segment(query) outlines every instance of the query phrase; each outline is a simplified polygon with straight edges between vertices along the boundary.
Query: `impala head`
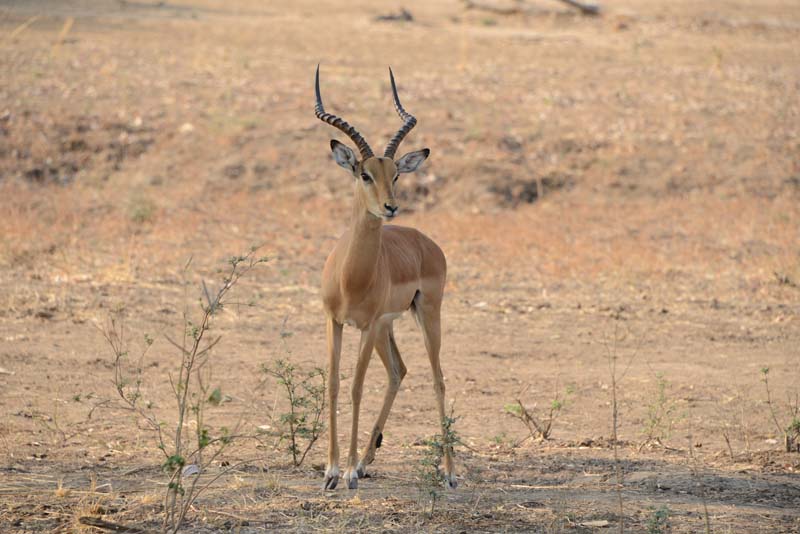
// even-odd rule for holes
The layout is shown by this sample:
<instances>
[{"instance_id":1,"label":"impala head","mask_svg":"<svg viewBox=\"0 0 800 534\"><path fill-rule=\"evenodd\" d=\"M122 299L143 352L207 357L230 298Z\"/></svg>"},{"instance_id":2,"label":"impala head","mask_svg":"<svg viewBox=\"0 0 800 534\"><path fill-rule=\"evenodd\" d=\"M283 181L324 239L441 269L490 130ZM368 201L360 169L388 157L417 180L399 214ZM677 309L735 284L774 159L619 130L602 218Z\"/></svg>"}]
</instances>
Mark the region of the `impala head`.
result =
<instances>
[{"instance_id":1,"label":"impala head","mask_svg":"<svg viewBox=\"0 0 800 534\"><path fill-rule=\"evenodd\" d=\"M336 163L350 172L356 181L356 192L363 204L370 213L385 220L390 220L397 214L398 208L394 190L399 174L414 172L430 154L430 150L426 148L408 153L395 161L395 154L400 143L416 123L416 119L404 110L399 100L393 74L390 67L390 78L396 110L403 121L403 125L391 139L382 157L375 156L366 141L356 129L341 118L325 112L321 98L319 86L319 65L316 72L316 98L315 113L318 118L347 134L358 148L361 156L360 160L351 148L336 140L331 140L330 146Z\"/></svg>"}]
</instances>

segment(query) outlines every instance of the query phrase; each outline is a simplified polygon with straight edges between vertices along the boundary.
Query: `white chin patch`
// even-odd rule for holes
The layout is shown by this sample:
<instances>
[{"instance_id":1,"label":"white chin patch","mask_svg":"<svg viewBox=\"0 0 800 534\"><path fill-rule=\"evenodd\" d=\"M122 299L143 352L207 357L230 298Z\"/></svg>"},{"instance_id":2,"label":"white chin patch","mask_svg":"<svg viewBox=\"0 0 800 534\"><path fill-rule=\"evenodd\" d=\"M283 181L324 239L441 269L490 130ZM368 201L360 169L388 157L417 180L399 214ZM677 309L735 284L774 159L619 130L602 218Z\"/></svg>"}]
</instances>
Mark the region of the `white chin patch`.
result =
<instances>
[{"instance_id":1,"label":"white chin patch","mask_svg":"<svg viewBox=\"0 0 800 534\"><path fill-rule=\"evenodd\" d=\"M393 218L389 216L384 213L377 213L370 210L369 209L369 213L376 217L381 219L385 221L390 220Z\"/></svg>"}]
</instances>

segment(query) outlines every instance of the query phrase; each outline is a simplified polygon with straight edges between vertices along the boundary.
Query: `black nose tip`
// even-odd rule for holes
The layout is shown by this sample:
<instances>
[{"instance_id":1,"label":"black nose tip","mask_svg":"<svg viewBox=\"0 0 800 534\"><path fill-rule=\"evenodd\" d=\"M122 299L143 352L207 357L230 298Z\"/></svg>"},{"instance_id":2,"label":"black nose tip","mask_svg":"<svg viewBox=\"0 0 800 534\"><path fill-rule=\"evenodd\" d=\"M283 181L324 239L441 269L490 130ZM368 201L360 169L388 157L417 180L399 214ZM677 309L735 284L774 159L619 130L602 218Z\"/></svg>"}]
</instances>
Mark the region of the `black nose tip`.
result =
<instances>
[{"instance_id":1,"label":"black nose tip","mask_svg":"<svg viewBox=\"0 0 800 534\"><path fill-rule=\"evenodd\" d=\"M396 206L392 206L388 204L385 203L384 206L388 211L393 213L397 211L398 207Z\"/></svg>"}]
</instances>

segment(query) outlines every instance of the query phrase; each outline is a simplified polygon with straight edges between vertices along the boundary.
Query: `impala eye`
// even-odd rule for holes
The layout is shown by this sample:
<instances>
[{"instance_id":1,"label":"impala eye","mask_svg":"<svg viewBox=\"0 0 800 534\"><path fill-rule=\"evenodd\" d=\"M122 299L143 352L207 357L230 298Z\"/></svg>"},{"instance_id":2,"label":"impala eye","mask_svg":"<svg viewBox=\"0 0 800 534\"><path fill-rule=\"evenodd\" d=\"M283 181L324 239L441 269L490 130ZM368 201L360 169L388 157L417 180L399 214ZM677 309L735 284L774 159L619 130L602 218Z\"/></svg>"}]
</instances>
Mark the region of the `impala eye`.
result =
<instances>
[{"instance_id":1,"label":"impala eye","mask_svg":"<svg viewBox=\"0 0 800 534\"><path fill-rule=\"evenodd\" d=\"M393 183L397 181L399 177L399 173L398 175L395 175L393 179Z\"/></svg>"},{"instance_id":2,"label":"impala eye","mask_svg":"<svg viewBox=\"0 0 800 534\"><path fill-rule=\"evenodd\" d=\"M364 182L369 182L373 179L367 174L362 172L361 177Z\"/></svg>"}]
</instances>

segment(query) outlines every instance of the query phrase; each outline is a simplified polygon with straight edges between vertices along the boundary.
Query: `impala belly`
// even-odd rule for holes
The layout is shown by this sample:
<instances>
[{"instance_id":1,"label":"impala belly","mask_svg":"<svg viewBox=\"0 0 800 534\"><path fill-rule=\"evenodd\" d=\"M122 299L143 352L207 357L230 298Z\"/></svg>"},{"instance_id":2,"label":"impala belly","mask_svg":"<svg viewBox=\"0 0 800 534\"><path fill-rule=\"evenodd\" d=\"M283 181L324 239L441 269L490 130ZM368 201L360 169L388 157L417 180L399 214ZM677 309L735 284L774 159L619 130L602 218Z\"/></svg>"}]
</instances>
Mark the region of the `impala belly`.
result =
<instances>
[{"instance_id":1,"label":"impala belly","mask_svg":"<svg viewBox=\"0 0 800 534\"><path fill-rule=\"evenodd\" d=\"M415 295L420 288L420 280L415 281L402 284L397 286L393 286L388 300L384 309L385 313L381 315L381 319L387 316L398 316L410 308Z\"/></svg>"},{"instance_id":2,"label":"impala belly","mask_svg":"<svg viewBox=\"0 0 800 534\"><path fill-rule=\"evenodd\" d=\"M374 321L385 322L390 322L409 309L420 286L419 280L397 286L393 286L386 297L378 302L372 299L356 303L347 301L339 296L326 302L326 311L341 324L346 324L361 329L365 328ZM329 309L329 303L335 305ZM378 315L380 311L384 312Z\"/></svg>"}]
</instances>

